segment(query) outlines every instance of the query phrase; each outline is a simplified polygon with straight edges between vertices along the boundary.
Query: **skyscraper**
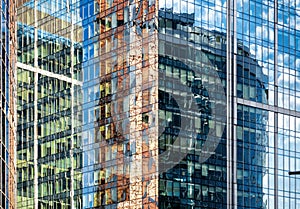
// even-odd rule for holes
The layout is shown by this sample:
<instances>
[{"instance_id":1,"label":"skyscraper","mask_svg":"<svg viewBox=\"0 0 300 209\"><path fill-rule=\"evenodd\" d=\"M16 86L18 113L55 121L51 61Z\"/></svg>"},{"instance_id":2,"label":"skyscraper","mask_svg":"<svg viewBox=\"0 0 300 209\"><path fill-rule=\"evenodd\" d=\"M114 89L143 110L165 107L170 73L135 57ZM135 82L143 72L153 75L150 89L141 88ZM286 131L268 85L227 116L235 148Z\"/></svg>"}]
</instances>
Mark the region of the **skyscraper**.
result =
<instances>
[{"instance_id":1,"label":"skyscraper","mask_svg":"<svg viewBox=\"0 0 300 209\"><path fill-rule=\"evenodd\" d=\"M18 42L18 61L17 65L18 81L18 104L17 151L18 159L17 164L18 174L17 178L18 184L18 208L70 208L70 204L79 209L80 205L76 200L79 193L73 192L81 185L81 168L80 137L77 128L81 126L79 99L77 89L81 87L80 75L82 54L81 35L76 36L74 30L82 30L81 25L76 23L76 17L71 15L64 2L58 1L28 1L18 5L18 26L17 30Z\"/></svg>"},{"instance_id":2,"label":"skyscraper","mask_svg":"<svg viewBox=\"0 0 300 209\"><path fill-rule=\"evenodd\" d=\"M15 132L16 124L15 114L16 78L15 72L16 58L16 46L15 19L16 9L14 1L3 1L1 4L1 37L0 41L1 45L1 72L0 76L1 108L0 115L1 119L0 124L1 124L0 139L1 144L0 165L0 172L1 170L0 179L1 185L0 190L1 194L0 201L0 207L5 209L12 208L16 208L16 200L15 196L16 192L16 181L15 174L16 176L15 161L15 146L16 130Z\"/></svg>"},{"instance_id":3,"label":"skyscraper","mask_svg":"<svg viewBox=\"0 0 300 209\"><path fill-rule=\"evenodd\" d=\"M292 0L287 1L221 0L210 1L158 0L129 1L109 0L69 0L55 1L26 1L18 6L18 148L18 207L23 208L222 208L299 208L300 177L288 175L289 171L300 170L299 153L300 112L299 99L299 50L296 46L300 43L299 22L300 2Z\"/></svg>"}]
</instances>

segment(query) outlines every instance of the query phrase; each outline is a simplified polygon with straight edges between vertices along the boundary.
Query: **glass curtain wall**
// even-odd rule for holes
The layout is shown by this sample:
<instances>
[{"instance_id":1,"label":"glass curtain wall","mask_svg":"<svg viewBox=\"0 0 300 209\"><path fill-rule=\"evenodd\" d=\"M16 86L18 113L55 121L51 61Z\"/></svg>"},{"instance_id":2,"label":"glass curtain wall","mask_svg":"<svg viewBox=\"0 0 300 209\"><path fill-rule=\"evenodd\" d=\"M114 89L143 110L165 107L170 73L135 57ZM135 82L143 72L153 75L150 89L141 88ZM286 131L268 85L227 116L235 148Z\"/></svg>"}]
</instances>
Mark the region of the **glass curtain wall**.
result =
<instances>
[{"instance_id":1,"label":"glass curtain wall","mask_svg":"<svg viewBox=\"0 0 300 209\"><path fill-rule=\"evenodd\" d=\"M299 135L299 78L298 73L299 63L299 2L292 0L214 0L210 1L190 0L156 0L80 0L41 0L37 1L18 1L18 128L17 132L18 170L18 208L92 208L96 207L133 208L229 208L236 206L240 208L298 208L300 203L297 199L300 189L299 176L288 176L288 171L300 170L298 159Z\"/></svg>"},{"instance_id":2,"label":"glass curtain wall","mask_svg":"<svg viewBox=\"0 0 300 209\"><path fill-rule=\"evenodd\" d=\"M26 1L18 5L18 14L17 18L18 24L17 32L18 40L18 57L17 70L18 94L17 101L18 105L17 150L18 159L17 164L18 174L17 178L18 186L17 204L19 208L81 208L82 201L81 192L82 185L81 120L81 90L82 84L81 67L83 50L82 45L82 29L81 20L77 10L80 6L79 2L59 1Z\"/></svg>"},{"instance_id":3,"label":"glass curtain wall","mask_svg":"<svg viewBox=\"0 0 300 209\"><path fill-rule=\"evenodd\" d=\"M299 170L299 164L297 160L298 153L296 147L300 145L297 139L299 110L298 93L298 69L299 51L297 47L299 36L299 2L295 1L237 1L236 33L237 39L242 41L250 50L251 55L255 57L262 70L263 77L262 81L265 88L261 93L257 92L259 85L251 85L254 79L251 76L251 71L247 74L237 71L238 80L237 93L239 105L238 110L238 120L240 120L239 115L244 117L244 126L237 129L238 146L243 148L244 152L243 156L239 155L238 159L244 159L250 155L249 162L257 162L254 167L246 161L242 162L238 162L238 172L245 175L238 175L238 186L244 184L255 184L256 188L263 191L263 197L252 198L246 195L247 187L242 188L238 193L239 207L245 206L247 200L251 199L251 203L246 205L250 208L263 198L263 207L268 208L299 208L297 183L300 179L296 176L289 176L288 172L291 171ZM266 127L267 132L261 136L263 140L256 141L255 146L251 142L255 132L261 134L259 126L265 120L267 120ZM265 155L261 160L257 161L260 155ZM257 175L263 170L263 176ZM261 153L255 157L253 153ZM249 143L246 143L246 139L250 139ZM262 110L255 107L263 107ZM252 174L248 171L252 169Z\"/></svg>"},{"instance_id":4,"label":"glass curtain wall","mask_svg":"<svg viewBox=\"0 0 300 209\"><path fill-rule=\"evenodd\" d=\"M159 60L159 114L161 134L159 138L159 152L163 153L173 149L176 140L180 138L180 149L176 152L171 153L175 155L179 152L186 152L186 156L176 162L170 161L170 157L166 159L160 158L159 199L159 208L227 208L227 171L227 150L227 144L225 128L226 118L226 56L226 1L175 1L171 2L161 0L159 4L159 13L158 17L159 25L159 48L158 52ZM215 112L213 108L218 108L218 103L223 107L225 111ZM177 164L166 171L164 167L171 163ZM216 100L212 101L212 95L216 95ZM190 107L193 102L196 108ZM215 144L211 144L211 138ZM207 148L207 144L213 148ZM183 150L187 146L188 151Z\"/></svg>"}]
</instances>

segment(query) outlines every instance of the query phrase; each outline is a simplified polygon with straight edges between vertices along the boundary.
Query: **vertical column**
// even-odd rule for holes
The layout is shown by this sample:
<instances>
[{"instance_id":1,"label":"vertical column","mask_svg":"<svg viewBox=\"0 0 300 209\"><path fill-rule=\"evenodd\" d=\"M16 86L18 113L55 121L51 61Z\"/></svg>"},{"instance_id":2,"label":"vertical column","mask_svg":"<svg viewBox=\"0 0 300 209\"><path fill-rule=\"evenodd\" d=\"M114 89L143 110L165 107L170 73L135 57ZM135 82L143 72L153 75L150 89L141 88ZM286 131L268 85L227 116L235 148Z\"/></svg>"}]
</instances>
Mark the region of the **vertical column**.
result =
<instances>
[{"instance_id":1,"label":"vertical column","mask_svg":"<svg viewBox=\"0 0 300 209\"><path fill-rule=\"evenodd\" d=\"M278 206L278 112L275 112L274 115L274 149L274 186L275 190L274 195L275 195L274 202L274 209L279 209ZM276 95L275 97L277 97Z\"/></svg>"},{"instance_id":2,"label":"vertical column","mask_svg":"<svg viewBox=\"0 0 300 209\"><path fill-rule=\"evenodd\" d=\"M142 208L142 168L142 130L142 88L143 84L142 75L142 51L143 43L142 36L138 35L137 28L133 27L130 32L130 38L131 38L129 51L130 55L129 59L130 65L136 70L134 71L135 77L135 85L134 87L135 93L130 95L130 144L134 146L136 151L132 157L132 161L130 163L130 207ZM141 4L136 6L140 9Z\"/></svg>"},{"instance_id":3,"label":"vertical column","mask_svg":"<svg viewBox=\"0 0 300 209\"><path fill-rule=\"evenodd\" d=\"M17 99L17 94L16 96L17 91L16 87L17 81L16 54L17 56L16 49L16 6L14 0L10 0L6 2L8 2L9 6L9 15L8 19L9 23L9 36L10 38L9 45L9 92L10 90L9 97L9 110L8 114L10 126L9 127L9 148L8 146L10 156L9 169L9 191L8 196L10 203L9 209L16 208L17 198L17 189L16 191L17 183L16 185L17 177L16 173L17 163L16 141L17 131L17 113L16 109Z\"/></svg>"},{"instance_id":4,"label":"vertical column","mask_svg":"<svg viewBox=\"0 0 300 209\"><path fill-rule=\"evenodd\" d=\"M231 23L232 17L231 19L232 14L231 10L232 6L232 1L234 0L228 0L227 3L227 13L226 17L227 25L227 36L226 55L227 59L226 68L227 72L226 79L227 105L227 137L226 135L227 141L227 208L230 209L232 205L232 123L231 125L232 117L231 119L232 111L232 99L231 95L232 91L232 78L231 80L232 74L232 55L231 50L232 52L231 31Z\"/></svg>"},{"instance_id":5,"label":"vertical column","mask_svg":"<svg viewBox=\"0 0 300 209\"><path fill-rule=\"evenodd\" d=\"M275 110L278 106L278 0L274 0L274 7L275 5L274 11L275 9L274 16L274 36L275 34L274 41L274 102ZM274 131L274 158L275 156L274 163L275 163L274 168L274 183L275 191L274 196L275 194L274 205L274 209L278 209L278 112L275 112L274 115L275 124Z\"/></svg>"},{"instance_id":6,"label":"vertical column","mask_svg":"<svg viewBox=\"0 0 300 209\"><path fill-rule=\"evenodd\" d=\"M38 101L37 103L38 97L38 73L34 71L34 208L38 208L38 165L37 161L38 157L38 135L37 131L38 125L38 115L37 113L38 109L37 110ZM34 0L34 68L38 67L38 51L37 47L38 37L38 31L37 6L37 0Z\"/></svg>"},{"instance_id":7,"label":"vertical column","mask_svg":"<svg viewBox=\"0 0 300 209\"><path fill-rule=\"evenodd\" d=\"M74 209L74 169L73 165L74 165L73 161L74 161L73 155L74 145L73 141L74 139L74 74L74 58L73 60L74 54L74 36L73 32L74 28L73 23L72 14L70 10L71 10L72 0L68 0L67 1L67 12L70 17L71 25L71 29L70 33L71 39L71 46L70 50L71 58L71 70L70 68L71 76L71 123L71 130L70 145L71 143L70 152L70 160L71 164L70 177L70 199L71 209Z\"/></svg>"},{"instance_id":8,"label":"vertical column","mask_svg":"<svg viewBox=\"0 0 300 209\"><path fill-rule=\"evenodd\" d=\"M232 146L233 152L233 161L232 159L233 165L233 183L232 187L233 191L232 196L233 194L233 207L231 208L237 209L237 139L236 135L237 117L237 99L236 101L237 95L237 44L237 23L236 25L237 19L237 10L236 6L237 6L236 0L233 0L233 37L232 35L233 43L233 60L232 83L233 81L232 88L232 130L233 148Z\"/></svg>"},{"instance_id":9,"label":"vertical column","mask_svg":"<svg viewBox=\"0 0 300 209\"><path fill-rule=\"evenodd\" d=\"M237 154L236 127L237 122L236 119L237 112L236 93L236 87L237 77L236 79L237 70L236 57L237 53L236 24L236 0L227 0L227 16L226 14L227 21L227 40L226 51L227 61L226 66L227 72L227 76L226 80L227 84L226 88L227 94L227 208L237 208L237 181L236 176L237 166L236 162Z\"/></svg>"}]
</instances>

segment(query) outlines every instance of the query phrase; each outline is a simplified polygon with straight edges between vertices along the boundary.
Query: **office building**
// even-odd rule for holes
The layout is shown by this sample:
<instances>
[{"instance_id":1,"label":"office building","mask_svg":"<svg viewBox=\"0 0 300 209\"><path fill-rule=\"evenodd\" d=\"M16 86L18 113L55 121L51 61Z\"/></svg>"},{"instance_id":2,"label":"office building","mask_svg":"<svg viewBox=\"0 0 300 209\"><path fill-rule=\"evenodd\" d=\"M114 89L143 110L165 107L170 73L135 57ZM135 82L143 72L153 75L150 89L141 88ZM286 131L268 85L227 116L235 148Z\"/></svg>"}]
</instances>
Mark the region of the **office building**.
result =
<instances>
[{"instance_id":1,"label":"office building","mask_svg":"<svg viewBox=\"0 0 300 209\"><path fill-rule=\"evenodd\" d=\"M299 99L299 51L296 46L300 43L299 23L300 2L294 0L284 1L225 0L205 1L162 0L126 1L113 0L47 1L26 1L18 6L18 86L18 137L18 206L25 208L199 208L299 208L300 177L289 175L289 171L300 170L299 155L300 110Z\"/></svg>"},{"instance_id":2,"label":"office building","mask_svg":"<svg viewBox=\"0 0 300 209\"><path fill-rule=\"evenodd\" d=\"M81 35L73 37L73 31L83 29L74 19L70 20L70 13L61 1L28 1L18 4L17 29L18 52L17 75L18 79L17 100L18 107L17 112L18 117L17 136L17 168L18 172L17 179L17 208L72 208L69 206L74 204L74 208L81 208L77 200L78 194L76 190L81 187L81 169L80 134L81 130L76 128L81 127L80 99L80 94L77 89L81 89L80 75L82 54ZM59 11L64 8L63 14Z\"/></svg>"}]
</instances>

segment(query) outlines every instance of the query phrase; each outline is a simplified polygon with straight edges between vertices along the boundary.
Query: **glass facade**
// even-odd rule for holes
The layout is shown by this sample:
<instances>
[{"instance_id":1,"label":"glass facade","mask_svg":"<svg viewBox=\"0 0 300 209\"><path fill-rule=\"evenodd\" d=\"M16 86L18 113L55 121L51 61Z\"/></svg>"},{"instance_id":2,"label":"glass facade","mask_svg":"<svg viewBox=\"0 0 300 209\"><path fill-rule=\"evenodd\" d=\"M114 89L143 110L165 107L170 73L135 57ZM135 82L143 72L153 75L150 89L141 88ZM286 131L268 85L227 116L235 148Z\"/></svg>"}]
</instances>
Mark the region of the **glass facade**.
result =
<instances>
[{"instance_id":1,"label":"glass facade","mask_svg":"<svg viewBox=\"0 0 300 209\"><path fill-rule=\"evenodd\" d=\"M18 6L17 27L18 54L17 73L18 83L17 100L18 108L17 113L18 117L17 138L17 168L18 172L17 179L17 202L18 208L71 208L71 204L76 208L80 208L81 202L82 175L81 130L81 89L82 85L81 76L83 47L81 42L82 38L82 29L81 22L77 23L81 17L73 15L71 11L66 9L66 2L58 1L27 1Z\"/></svg>"},{"instance_id":2,"label":"glass facade","mask_svg":"<svg viewBox=\"0 0 300 209\"><path fill-rule=\"evenodd\" d=\"M41 0L19 2L18 7L17 41L18 45L18 95L17 160L18 207L23 208L250 208L299 208L300 177L288 175L289 171L300 170L299 158L300 107L299 80L300 54L297 48L300 38L300 2L293 0L214 0L208 1L186 0L132 0Z\"/></svg>"}]
</instances>

